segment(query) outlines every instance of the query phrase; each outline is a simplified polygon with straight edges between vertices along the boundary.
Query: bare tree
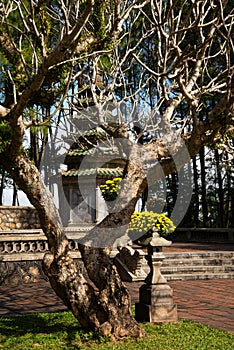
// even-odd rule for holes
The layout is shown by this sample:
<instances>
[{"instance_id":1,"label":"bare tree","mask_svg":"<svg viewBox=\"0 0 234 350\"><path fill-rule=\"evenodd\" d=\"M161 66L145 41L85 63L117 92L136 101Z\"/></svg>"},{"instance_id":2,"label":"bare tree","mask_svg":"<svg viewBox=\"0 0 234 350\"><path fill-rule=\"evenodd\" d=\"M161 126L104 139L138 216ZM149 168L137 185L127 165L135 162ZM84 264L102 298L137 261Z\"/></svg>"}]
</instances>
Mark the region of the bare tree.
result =
<instances>
[{"instance_id":1,"label":"bare tree","mask_svg":"<svg viewBox=\"0 0 234 350\"><path fill-rule=\"evenodd\" d=\"M233 15L231 1L146 1L59 1L46 2L45 1L2 1L1 14L0 47L6 64L2 66L1 78L4 84L1 97L0 118L9 136L0 135L1 145L0 162L38 211L42 228L48 239L50 252L44 256L44 269L55 291L72 311L84 328L97 330L104 335L111 334L115 339L127 335L144 337L144 333L131 315L129 295L108 255L109 247L124 234L139 197L148 184L162 177L162 170L168 175L183 166L189 157L197 154L204 144L214 142L223 128L227 129L232 125L233 111L233 68L231 60L233 45L231 36L233 25ZM59 214L50 193L43 182L38 170L29 160L22 148L25 132L32 127L43 126L52 121L68 96L70 85L78 85L76 101L68 102L73 110L80 102L79 93L86 96L87 106L90 101L101 111L108 98L131 101L132 110L129 118L151 132L154 137L151 142L140 147L135 143L129 143L128 123L108 124L99 112L97 123L117 141L116 146L127 159L122 189L116 204L116 210L94 228L80 245L84 266L76 265L69 254L68 244ZM54 111L47 120L40 115L31 117L28 111L36 105L45 106L53 101ZM139 106L147 106L153 85L157 93L154 99L154 110L149 119L138 113ZM134 89L129 72L137 66ZM106 87L98 84L99 71L103 72ZM145 48L146 40L152 54L148 60ZM180 105L186 109L185 117L180 117ZM215 106L209 102L215 98ZM100 244L96 245L97 237Z\"/></svg>"}]
</instances>

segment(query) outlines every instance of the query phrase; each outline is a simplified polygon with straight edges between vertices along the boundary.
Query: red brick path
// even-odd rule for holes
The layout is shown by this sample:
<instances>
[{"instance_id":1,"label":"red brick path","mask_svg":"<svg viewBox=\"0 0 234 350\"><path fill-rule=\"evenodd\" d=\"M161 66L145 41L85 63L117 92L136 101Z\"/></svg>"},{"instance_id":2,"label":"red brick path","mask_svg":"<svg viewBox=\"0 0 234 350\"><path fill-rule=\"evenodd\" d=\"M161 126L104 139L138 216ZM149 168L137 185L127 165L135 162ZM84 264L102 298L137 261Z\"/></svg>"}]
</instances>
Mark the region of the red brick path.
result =
<instances>
[{"instance_id":1,"label":"red brick path","mask_svg":"<svg viewBox=\"0 0 234 350\"><path fill-rule=\"evenodd\" d=\"M234 333L234 280L230 279L221 279L217 280L183 281L175 281L168 283L174 289L174 301L177 305L179 318L182 318L200 322L219 329ZM66 310L66 308L51 288L48 282L43 281L42 283L38 283L27 285L21 285L17 287L0 287L0 316L6 316L19 315L36 312L49 312ZM168 248L168 251L186 251L209 250L234 250L234 245L184 244L177 243ZM132 303L138 302L138 294L140 283L126 283L132 299Z\"/></svg>"},{"instance_id":2,"label":"red brick path","mask_svg":"<svg viewBox=\"0 0 234 350\"><path fill-rule=\"evenodd\" d=\"M207 325L234 333L234 280L230 280L217 280L195 281L188 281L184 284L183 281L171 282L170 284L174 291L175 301L178 305L179 317L203 323Z\"/></svg>"},{"instance_id":3,"label":"red brick path","mask_svg":"<svg viewBox=\"0 0 234 350\"><path fill-rule=\"evenodd\" d=\"M233 333L234 333L234 280L224 279L222 280L190 281L174 281L169 283L174 291L174 301L177 305L179 318L189 319L198 322ZM47 282L43 282L39 284L23 285L14 288L10 287L0 287L0 316L6 316L19 315L37 312L49 312L66 310L66 308L60 300L55 294ZM141 283L126 283L132 298L132 304L138 300L138 291Z\"/></svg>"},{"instance_id":4,"label":"red brick path","mask_svg":"<svg viewBox=\"0 0 234 350\"><path fill-rule=\"evenodd\" d=\"M177 305L179 318L200 322L212 327L234 333L234 279L220 279L218 280L181 281L177 281L169 282L169 284L173 289L174 301ZM140 284L126 283L132 298L132 302L138 301L138 291Z\"/></svg>"}]
</instances>

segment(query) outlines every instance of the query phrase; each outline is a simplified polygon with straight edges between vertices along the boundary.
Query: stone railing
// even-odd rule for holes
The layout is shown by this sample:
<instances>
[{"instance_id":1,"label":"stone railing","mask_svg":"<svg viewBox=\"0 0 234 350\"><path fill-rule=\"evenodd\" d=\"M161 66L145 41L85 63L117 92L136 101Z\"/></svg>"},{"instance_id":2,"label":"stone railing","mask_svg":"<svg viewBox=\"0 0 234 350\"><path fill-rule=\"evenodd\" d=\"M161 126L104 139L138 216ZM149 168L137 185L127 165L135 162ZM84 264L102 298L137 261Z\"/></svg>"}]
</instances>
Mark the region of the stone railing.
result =
<instances>
[{"instance_id":1,"label":"stone railing","mask_svg":"<svg viewBox=\"0 0 234 350\"><path fill-rule=\"evenodd\" d=\"M14 230L10 231L2 231L0 235L0 254L1 260L25 260L23 259L30 260L40 260L43 254L48 250L48 246L46 238L41 230Z\"/></svg>"},{"instance_id":2,"label":"stone railing","mask_svg":"<svg viewBox=\"0 0 234 350\"><path fill-rule=\"evenodd\" d=\"M0 230L0 285L12 285L24 282L36 282L42 278L47 279L43 273L41 263L44 255L48 250L48 246L47 239L41 229L16 229L12 230ZM118 251L112 250L111 257L115 258L115 262L121 275L127 280L142 280L145 276L146 264L144 252L139 250L137 252L131 248L127 247L122 249L118 255ZM172 241L194 242L226 242L233 243L233 229L177 229L176 235L172 239ZM70 227L66 228L66 234L68 238L71 256L76 259L80 259L80 254L78 248L78 240L87 233L94 226L84 225L79 227Z\"/></svg>"},{"instance_id":3,"label":"stone railing","mask_svg":"<svg viewBox=\"0 0 234 350\"><path fill-rule=\"evenodd\" d=\"M42 230L19 230L5 231L1 231L0 238L0 261L11 261L34 260L41 260L46 252L48 251L48 245L46 236L43 234ZM71 255L76 258L79 257L78 244L77 237L70 238L68 233L69 245L71 251Z\"/></svg>"},{"instance_id":4,"label":"stone railing","mask_svg":"<svg viewBox=\"0 0 234 350\"><path fill-rule=\"evenodd\" d=\"M41 229L26 229L22 230L12 230L0 231L0 285L13 285L25 282L36 282L41 279L47 279L43 272L41 263L44 255L48 250L48 245L46 236L43 233ZM69 240L69 245L71 252L71 256L76 259L80 258L80 254L78 248L78 242L77 238L82 234L79 232L71 232L66 233Z\"/></svg>"},{"instance_id":5,"label":"stone railing","mask_svg":"<svg viewBox=\"0 0 234 350\"><path fill-rule=\"evenodd\" d=\"M46 278L42 270L42 260L45 254L48 250L48 243L46 237L41 229L22 229L20 230L10 230L0 231L0 285L14 285L22 283L36 282ZM145 255L142 250L137 251L129 247L124 247L120 252L116 249L112 250L110 257L113 258L120 273L124 280L144 280L146 273L144 268L147 263L144 257ZM78 259L81 257L78 247L79 238L81 238L89 232L93 226L87 225L80 225L79 227L73 226L65 228L65 231L69 241L70 254L74 259Z\"/></svg>"}]
</instances>

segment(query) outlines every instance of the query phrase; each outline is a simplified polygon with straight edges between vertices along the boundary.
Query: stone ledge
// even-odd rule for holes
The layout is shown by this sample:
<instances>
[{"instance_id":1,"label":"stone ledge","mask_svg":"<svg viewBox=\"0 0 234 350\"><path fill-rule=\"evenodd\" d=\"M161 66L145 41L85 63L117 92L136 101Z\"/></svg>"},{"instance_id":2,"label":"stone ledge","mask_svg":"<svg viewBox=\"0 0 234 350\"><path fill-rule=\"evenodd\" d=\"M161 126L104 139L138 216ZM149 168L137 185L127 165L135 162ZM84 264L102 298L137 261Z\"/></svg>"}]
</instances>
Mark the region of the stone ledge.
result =
<instances>
[{"instance_id":1,"label":"stone ledge","mask_svg":"<svg viewBox=\"0 0 234 350\"><path fill-rule=\"evenodd\" d=\"M36 234L40 234L44 235L43 230L39 228L32 229L32 228L30 229L20 229L4 230L0 230L0 238L2 234L3 235L7 235L18 234L16 235L23 234L32 234L32 233Z\"/></svg>"},{"instance_id":2,"label":"stone ledge","mask_svg":"<svg viewBox=\"0 0 234 350\"><path fill-rule=\"evenodd\" d=\"M174 242L197 242L202 243L200 242L206 243L204 242L211 243L230 243L234 242L234 229L232 228L177 228L174 233L170 235L170 239Z\"/></svg>"},{"instance_id":3,"label":"stone ledge","mask_svg":"<svg viewBox=\"0 0 234 350\"><path fill-rule=\"evenodd\" d=\"M43 258L46 253L47 252L36 252L34 253L14 253L10 254L0 255L0 264L3 262L11 262L30 261L36 261L43 260ZM81 256L80 252L76 252L70 251L70 254L72 258L76 259L80 259L81 257Z\"/></svg>"}]
</instances>

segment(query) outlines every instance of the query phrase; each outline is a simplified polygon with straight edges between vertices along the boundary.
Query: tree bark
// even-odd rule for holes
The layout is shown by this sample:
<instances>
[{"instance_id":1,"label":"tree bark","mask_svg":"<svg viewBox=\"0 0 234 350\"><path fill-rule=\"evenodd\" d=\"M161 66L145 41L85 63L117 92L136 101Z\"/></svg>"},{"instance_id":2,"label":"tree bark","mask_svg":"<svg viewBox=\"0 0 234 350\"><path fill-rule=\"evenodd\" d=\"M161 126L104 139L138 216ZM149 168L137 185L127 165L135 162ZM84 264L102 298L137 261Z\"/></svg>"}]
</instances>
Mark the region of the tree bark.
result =
<instances>
[{"instance_id":1,"label":"tree bark","mask_svg":"<svg viewBox=\"0 0 234 350\"><path fill-rule=\"evenodd\" d=\"M12 206L20 205L19 204L18 197L18 191L16 183L14 181L13 186L13 193L12 202Z\"/></svg>"},{"instance_id":2,"label":"tree bark","mask_svg":"<svg viewBox=\"0 0 234 350\"><path fill-rule=\"evenodd\" d=\"M227 187L226 191L227 191L226 195L225 214L226 212L225 219L225 227L233 227L234 225L234 178L232 169L234 168L234 161L233 159L231 160L228 159L228 154L226 151L226 159L225 159L228 164L226 169L227 183Z\"/></svg>"},{"instance_id":3,"label":"tree bark","mask_svg":"<svg viewBox=\"0 0 234 350\"><path fill-rule=\"evenodd\" d=\"M1 176L0 187L0 205L3 205L3 195L5 180L5 170L1 168L0 171Z\"/></svg>"},{"instance_id":4,"label":"tree bark","mask_svg":"<svg viewBox=\"0 0 234 350\"><path fill-rule=\"evenodd\" d=\"M220 227L224 227L224 204L224 191L223 186L222 175L221 170L222 172L222 167L220 163L220 157L219 153L217 149L214 150L215 159L216 171L217 175L218 187L218 200L219 198L218 209L219 213L218 218L216 225L217 225Z\"/></svg>"},{"instance_id":5,"label":"tree bark","mask_svg":"<svg viewBox=\"0 0 234 350\"><path fill-rule=\"evenodd\" d=\"M0 154L0 159L9 173L19 186L27 195L30 201L37 210L39 215L41 226L47 238L50 252L45 254L43 262L43 268L45 273L48 277L52 287L65 304L73 313L85 330L89 330L97 331L101 336L106 336L110 335L114 340L129 335L135 337L140 337L145 336L145 333L133 317L131 313L131 303L128 291L122 282L115 267L109 257L108 252L104 249L97 249L80 245L80 248L84 262L85 268L81 262L76 263L70 256L68 245L68 241L64 233L60 217L51 194L47 189L41 179L37 168L23 155L18 156L13 162ZM89 278L87 275L88 270Z\"/></svg>"},{"instance_id":6,"label":"tree bark","mask_svg":"<svg viewBox=\"0 0 234 350\"><path fill-rule=\"evenodd\" d=\"M202 199L201 204L202 202L203 223L203 227L207 227L208 217L208 212L207 199L206 180L205 160L205 151L204 147L202 147L199 153L200 158L201 176L201 183Z\"/></svg>"},{"instance_id":7,"label":"tree bark","mask_svg":"<svg viewBox=\"0 0 234 350\"><path fill-rule=\"evenodd\" d=\"M194 157L193 158L193 169L194 183L194 187L193 210L194 226L197 227L199 226L199 191L198 178L197 161L196 162L197 158L196 156Z\"/></svg>"}]
</instances>

